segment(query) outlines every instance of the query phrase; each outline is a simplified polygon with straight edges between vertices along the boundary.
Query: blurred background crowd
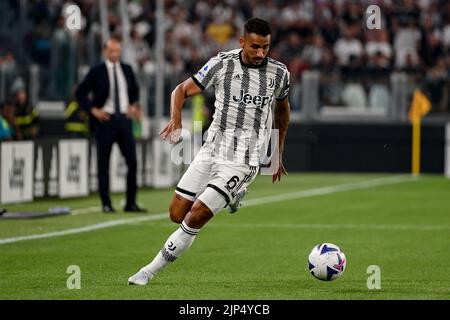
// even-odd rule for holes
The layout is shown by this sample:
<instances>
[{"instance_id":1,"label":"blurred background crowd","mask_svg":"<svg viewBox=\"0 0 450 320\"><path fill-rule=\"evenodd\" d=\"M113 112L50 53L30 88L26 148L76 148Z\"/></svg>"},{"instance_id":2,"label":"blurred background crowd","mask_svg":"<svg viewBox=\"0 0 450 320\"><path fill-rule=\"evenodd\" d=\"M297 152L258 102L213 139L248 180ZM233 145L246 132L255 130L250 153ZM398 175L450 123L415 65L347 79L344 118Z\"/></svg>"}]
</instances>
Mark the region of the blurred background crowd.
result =
<instances>
[{"instance_id":1,"label":"blurred background crowd","mask_svg":"<svg viewBox=\"0 0 450 320\"><path fill-rule=\"evenodd\" d=\"M316 70L320 72L320 101L322 105L366 106L389 107L390 77L393 72L404 72L413 83L422 87L432 102L432 114L450 114L450 108L450 2L445 0L298 0L294 1L286 0L166 0L164 21L165 39L164 57L166 74L173 81L166 84L168 95L173 84L193 74L214 54L239 47L239 37L246 19L255 16L268 20L273 28L270 56L285 63L291 72L291 104L294 111L301 111L302 75L305 71ZM27 1L1 0L0 5L1 16L0 25L0 94L3 118L10 119L21 114L32 115L33 104L40 100L62 101L70 102L74 86L79 79L79 67L100 62L102 44L99 5L97 0L31 0ZM156 70L155 48L156 40L156 0L128 0L127 9L131 23L129 59L136 71L152 73ZM83 15L81 32L70 32L65 26L64 7L73 3L79 6ZM14 124L17 139L37 136L38 114L19 120ZM109 33L121 35L122 27L119 1L107 0ZM381 8L381 29L369 30L366 25L366 8L374 3ZM33 73L29 69L33 64L39 68L39 89L30 100L29 83Z\"/></svg>"}]
</instances>

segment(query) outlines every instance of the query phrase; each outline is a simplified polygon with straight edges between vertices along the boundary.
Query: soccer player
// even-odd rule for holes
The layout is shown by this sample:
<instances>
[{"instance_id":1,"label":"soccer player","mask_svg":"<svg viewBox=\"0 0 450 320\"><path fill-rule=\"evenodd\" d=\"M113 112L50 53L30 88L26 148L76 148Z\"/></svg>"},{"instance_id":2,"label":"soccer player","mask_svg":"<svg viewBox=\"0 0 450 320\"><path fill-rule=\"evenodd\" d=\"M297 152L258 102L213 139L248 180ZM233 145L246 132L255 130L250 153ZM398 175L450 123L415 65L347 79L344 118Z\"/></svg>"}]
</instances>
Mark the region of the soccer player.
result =
<instances>
[{"instance_id":1,"label":"soccer player","mask_svg":"<svg viewBox=\"0 0 450 320\"><path fill-rule=\"evenodd\" d=\"M282 162L284 142L289 121L290 107L288 99L289 85L289 73L285 65L267 56L271 38L271 27L266 21L256 18L251 18L244 25L244 35L240 39L240 49L218 54L207 62L195 75L178 85L171 95L171 120L160 133L161 137L171 143L177 143L180 139L182 107L186 98L199 93L211 86L215 87L215 113L205 143L179 182L169 208L171 221L182 224L167 240L152 262L140 270L128 279L128 284L145 285L164 267L175 260L190 247L200 230L214 215L227 206L230 212L236 211L242 198L247 193L247 187L255 178L259 170L261 155L266 153L268 136L272 127L272 106L275 98L275 128L279 130L276 160L277 166L272 178L273 182L280 181L282 175L287 173Z\"/></svg>"}]
</instances>

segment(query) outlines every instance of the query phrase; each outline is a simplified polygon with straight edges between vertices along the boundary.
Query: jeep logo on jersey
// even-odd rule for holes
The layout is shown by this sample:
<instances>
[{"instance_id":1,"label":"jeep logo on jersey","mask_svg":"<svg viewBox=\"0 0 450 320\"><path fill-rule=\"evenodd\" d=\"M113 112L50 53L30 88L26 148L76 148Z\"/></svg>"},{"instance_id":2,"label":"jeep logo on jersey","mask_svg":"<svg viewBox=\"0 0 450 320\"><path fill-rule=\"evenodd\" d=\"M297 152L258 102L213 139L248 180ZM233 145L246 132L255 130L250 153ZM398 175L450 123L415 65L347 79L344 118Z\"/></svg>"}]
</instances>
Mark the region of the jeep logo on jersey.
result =
<instances>
[{"instance_id":1,"label":"jeep logo on jersey","mask_svg":"<svg viewBox=\"0 0 450 320\"><path fill-rule=\"evenodd\" d=\"M253 96L247 93L244 94L244 90L240 89L240 95L238 98L235 94L233 97L233 101L239 103L243 103L247 105L252 103L258 107L262 108L267 105L270 105L272 101L273 97L274 96L263 96L259 95Z\"/></svg>"}]
</instances>

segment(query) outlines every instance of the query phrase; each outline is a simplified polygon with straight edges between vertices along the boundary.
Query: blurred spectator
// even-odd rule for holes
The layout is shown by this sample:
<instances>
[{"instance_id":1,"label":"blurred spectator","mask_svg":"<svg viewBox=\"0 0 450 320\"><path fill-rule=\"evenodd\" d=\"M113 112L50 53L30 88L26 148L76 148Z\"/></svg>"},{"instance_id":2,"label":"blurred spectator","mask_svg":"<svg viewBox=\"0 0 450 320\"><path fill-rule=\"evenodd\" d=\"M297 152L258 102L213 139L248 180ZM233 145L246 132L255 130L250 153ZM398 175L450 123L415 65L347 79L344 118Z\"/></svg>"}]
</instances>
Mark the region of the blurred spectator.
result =
<instances>
[{"instance_id":1,"label":"blurred spectator","mask_svg":"<svg viewBox=\"0 0 450 320\"><path fill-rule=\"evenodd\" d=\"M1 54L1 48L0 51L0 100L5 99L10 95L10 88L8 88L9 84L12 83L17 76L18 68L15 58L12 52L8 50L5 51L4 55Z\"/></svg>"},{"instance_id":2,"label":"blurred spectator","mask_svg":"<svg viewBox=\"0 0 450 320\"><path fill-rule=\"evenodd\" d=\"M257 1L253 10L253 15L267 21L272 21L277 19L278 12L278 8L276 6L275 1L269 0L259 0L261 1Z\"/></svg>"},{"instance_id":3,"label":"blurred spectator","mask_svg":"<svg viewBox=\"0 0 450 320\"><path fill-rule=\"evenodd\" d=\"M307 62L310 67L314 68L318 68L324 60L325 49L326 49L324 40L321 34L317 34L312 37L312 41L306 44L302 52L302 58Z\"/></svg>"},{"instance_id":4,"label":"blurred spectator","mask_svg":"<svg viewBox=\"0 0 450 320\"><path fill-rule=\"evenodd\" d=\"M74 82L74 77L73 77L75 69L73 65L73 54L71 50L71 35L65 27L65 21L63 16L60 16L57 20L56 25L51 37L51 59L50 68L52 75L52 81L50 87L46 89L52 92L48 92L48 96L56 100L66 100L70 93L70 89Z\"/></svg>"},{"instance_id":5,"label":"blurred spectator","mask_svg":"<svg viewBox=\"0 0 450 320\"><path fill-rule=\"evenodd\" d=\"M66 122L65 129L69 136L73 138L85 138L89 136L89 118L87 112L79 106L75 96L76 86L74 86L72 90L72 94L71 98L66 105L65 114L64 112Z\"/></svg>"},{"instance_id":6,"label":"blurred spectator","mask_svg":"<svg viewBox=\"0 0 450 320\"><path fill-rule=\"evenodd\" d=\"M415 51L406 51L405 49L403 60L404 58L404 60L401 65L397 65L397 69L401 71L405 72L412 76L416 78L419 77L420 67L420 61L418 56Z\"/></svg>"},{"instance_id":7,"label":"blurred spectator","mask_svg":"<svg viewBox=\"0 0 450 320\"><path fill-rule=\"evenodd\" d=\"M379 109L387 111L391 102L389 86L390 80L389 75L392 70L393 53L393 49L389 40L389 32L385 29L367 31L365 49L367 60L367 72L370 76L370 80L367 84L368 90L368 106L374 109Z\"/></svg>"},{"instance_id":8,"label":"blurred spectator","mask_svg":"<svg viewBox=\"0 0 450 320\"><path fill-rule=\"evenodd\" d=\"M444 97L448 100L448 89L446 86L449 76L446 66L444 58L438 58L435 63L433 67L427 71L425 85L429 98L432 104L432 108L434 111L441 112L449 111L448 108L448 101L445 101ZM447 92L444 91L447 90Z\"/></svg>"},{"instance_id":9,"label":"blurred spectator","mask_svg":"<svg viewBox=\"0 0 450 320\"><path fill-rule=\"evenodd\" d=\"M28 94L24 87L20 87L15 90L14 98L15 112L14 116L15 118L15 123L19 132L18 136L24 140L29 140L36 139L39 133L39 115L37 109L29 104Z\"/></svg>"},{"instance_id":10,"label":"blurred spectator","mask_svg":"<svg viewBox=\"0 0 450 320\"><path fill-rule=\"evenodd\" d=\"M450 20L449 23L444 26L443 31L442 37L444 46L446 51L449 52L450 52Z\"/></svg>"},{"instance_id":11,"label":"blurred spectator","mask_svg":"<svg viewBox=\"0 0 450 320\"><path fill-rule=\"evenodd\" d=\"M363 5L361 1L345 1L342 17L341 15L340 20L342 23L342 28L350 30L351 34L356 37L360 36L362 29L362 24L364 17L364 13Z\"/></svg>"},{"instance_id":12,"label":"blurred spectator","mask_svg":"<svg viewBox=\"0 0 450 320\"><path fill-rule=\"evenodd\" d=\"M8 51L2 56L0 56L0 65L3 72L12 73L16 70L16 62L13 53L9 51Z\"/></svg>"},{"instance_id":13,"label":"blurred spectator","mask_svg":"<svg viewBox=\"0 0 450 320\"><path fill-rule=\"evenodd\" d=\"M14 108L14 104L10 101L6 100L0 104L0 141L5 141L12 140L17 137L17 133L15 129Z\"/></svg>"},{"instance_id":14,"label":"blurred spectator","mask_svg":"<svg viewBox=\"0 0 450 320\"><path fill-rule=\"evenodd\" d=\"M235 32L234 26L230 22L226 17L231 15L231 10L224 10L223 16L219 15L215 15L213 21L209 23L206 29L206 32L212 40L214 40L218 45L223 45L229 41L233 36ZM218 12L222 11L219 8Z\"/></svg>"},{"instance_id":15,"label":"blurred spectator","mask_svg":"<svg viewBox=\"0 0 450 320\"><path fill-rule=\"evenodd\" d=\"M292 31L284 36L284 40L277 46L276 51L283 54L278 57L278 58L289 67L289 65L295 58L299 58L301 56L301 52L303 44L301 38L298 33Z\"/></svg>"},{"instance_id":16,"label":"blurred spectator","mask_svg":"<svg viewBox=\"0 0 450 320\"><path fill-rule=\"evenodd\" d=\"M424 40L421 42L420 53L422 57L424 66L426 68L433 66L435 62L438 58L444 54L444 48L442 42L442 33L440 29L434 24L432 18L428 16L424 18L424 22L421 29L422 31L421 38Z\"/></svg>"},{"instance_id":17,"label":"blurred spectator","mask_svg":"<svg viewBox=\"0 0 450 320\"><path fill-rule=\"evenodd\" d=\"M389 68L391 63L392 55L393 57L392 47L389 41L389 33L385 30L381 29L379 30L373 30L373 37L366 42L365 49L368 60L368 66L371 66L385 68Z\"/></svg>"},{"instance_id":18,"label":"blurred spectator","mask_svg":"<svg viewBox=\"0 0 450 320\"><path fill-rule=\"evenodd\" d=\"M360 40L354 37L352 29L346 28L344 31L344 37L338 39L334 46L334 52L337 58L337 62L339 66L344 67L349 65L351 60L358 60L364 54L363 47Z\"/></svg>"},{"instance_id":19,"label":"blurred spectator","mask_svg":"<svg viewBox=\"0 0 450 320\"><path fill-rule=\"evenodd\" d=\"M370 80L375 83L383 86L384 87L379 87L373 92L368 94L373 97L375 92L377 97L379 93L389 90L387 88L389 76L392 69L393 52L392 47L389 41L389 35L386 30L380 29L382 30L374 30L368 34L368 39L365 46L365 50L367 59L367 65L366 63L367 72L370 76ZM386 106L387 102L382 104ZM370 92L373 89L369 88Z\"/></svg>"},{"instance_id":20,"label":"blurred spectator","mask_svg":"<svg viewBox=\"0 0 450 320\"><path fill-rule=\"evenodd\" d=\"M318 67L321 72L319 94L324 105L330 105L328 106L339 105L341 102L341 97L342 85L340 81L340 76L335 67L335 56L330 48L326 48L324 52L323 63Z\"/></svg>"},{"instance_id":21,"label":"blurred spectator","mask_svg":"<svg viewBox=\"0 0 450 320\"><path fill-rule=\"evenodd\" d=\"M394 18L402 25L415 25L419 21L420 9L418 5L418 0L400 0L396 3L394 12L392 13Z\"/></svg>"},{"instance_id":22,"label":"blurred spectator","mask_svg":"<svg viewBox=\"0 0 450 320\"><path fill-rule=\"evenodd\" d=\"M413 64L414 66L419 64L418 45L421 40L421 34L417 27L415 26L414 22L402 22L399 28L396 32L394 38L394 47L396 59L395 62L395 66L400 69L406 66Z\"/></svg>"},{"instance_id":23,"label":"blurred spectator","mask_svg":"<svg viewBox=\"0 0 450 320\"><path fill-rule=\"evenodd\" d=\"M147 62L149 62L152 57L151 51L149 46L147 42L143 39L143 35L139 32L137 30L133 30L131 34L131 39L132 45L134 48L136 55L137 62L140 68L143 68Z\"/></svg>"},{"instance_id":24,"label":"blurred spectator","mask_svg":"<svg viewBox=\"0 0 450 320\"><path fill-rule=\"evenodd\" d=\"M330 16L323 20L320 28L320 32L322 35L327 45L327 46L332 48L333 46L339 38L340 37L340 33L337 21L337 19L332 15L330 15ZM331 14L331 10L330 13Z\"/></svg>"}]
</instances>

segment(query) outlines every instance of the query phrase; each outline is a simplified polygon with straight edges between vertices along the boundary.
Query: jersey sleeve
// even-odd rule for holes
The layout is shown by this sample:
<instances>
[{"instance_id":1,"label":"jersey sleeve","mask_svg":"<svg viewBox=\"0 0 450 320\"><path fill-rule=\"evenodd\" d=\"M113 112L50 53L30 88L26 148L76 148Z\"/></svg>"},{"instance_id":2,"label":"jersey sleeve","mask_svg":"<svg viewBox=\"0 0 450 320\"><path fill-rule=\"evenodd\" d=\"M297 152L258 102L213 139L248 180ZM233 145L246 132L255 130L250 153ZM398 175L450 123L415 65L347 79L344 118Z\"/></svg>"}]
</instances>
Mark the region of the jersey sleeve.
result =
<instances>
[{"instance_id":1,"label":"jersey sleeve","mask_svg":"<svg viewBox=\"0 0 450 320\"><path fill-rule=\"evenodd\" d=\"M215 56L208 61L197 73L192 76L192 78L197 85L203 90L205 90L209 87L217 82L218 76L221 71L223 67L223 59L219 56Z\"/></svg>"},{"instance_id":2,"label":"jersey sleeve","mask_svg":"<svg viewBox=\"0 0 450 320\"><path fill-rule=\"evenodd\" d=\"M275 98L278 100L283 100L288 96L289 92L290 74L288 70L286 69L283 76L281 83L281 84L277 89L275 93Z\"/></svg>"}]
</instances>

